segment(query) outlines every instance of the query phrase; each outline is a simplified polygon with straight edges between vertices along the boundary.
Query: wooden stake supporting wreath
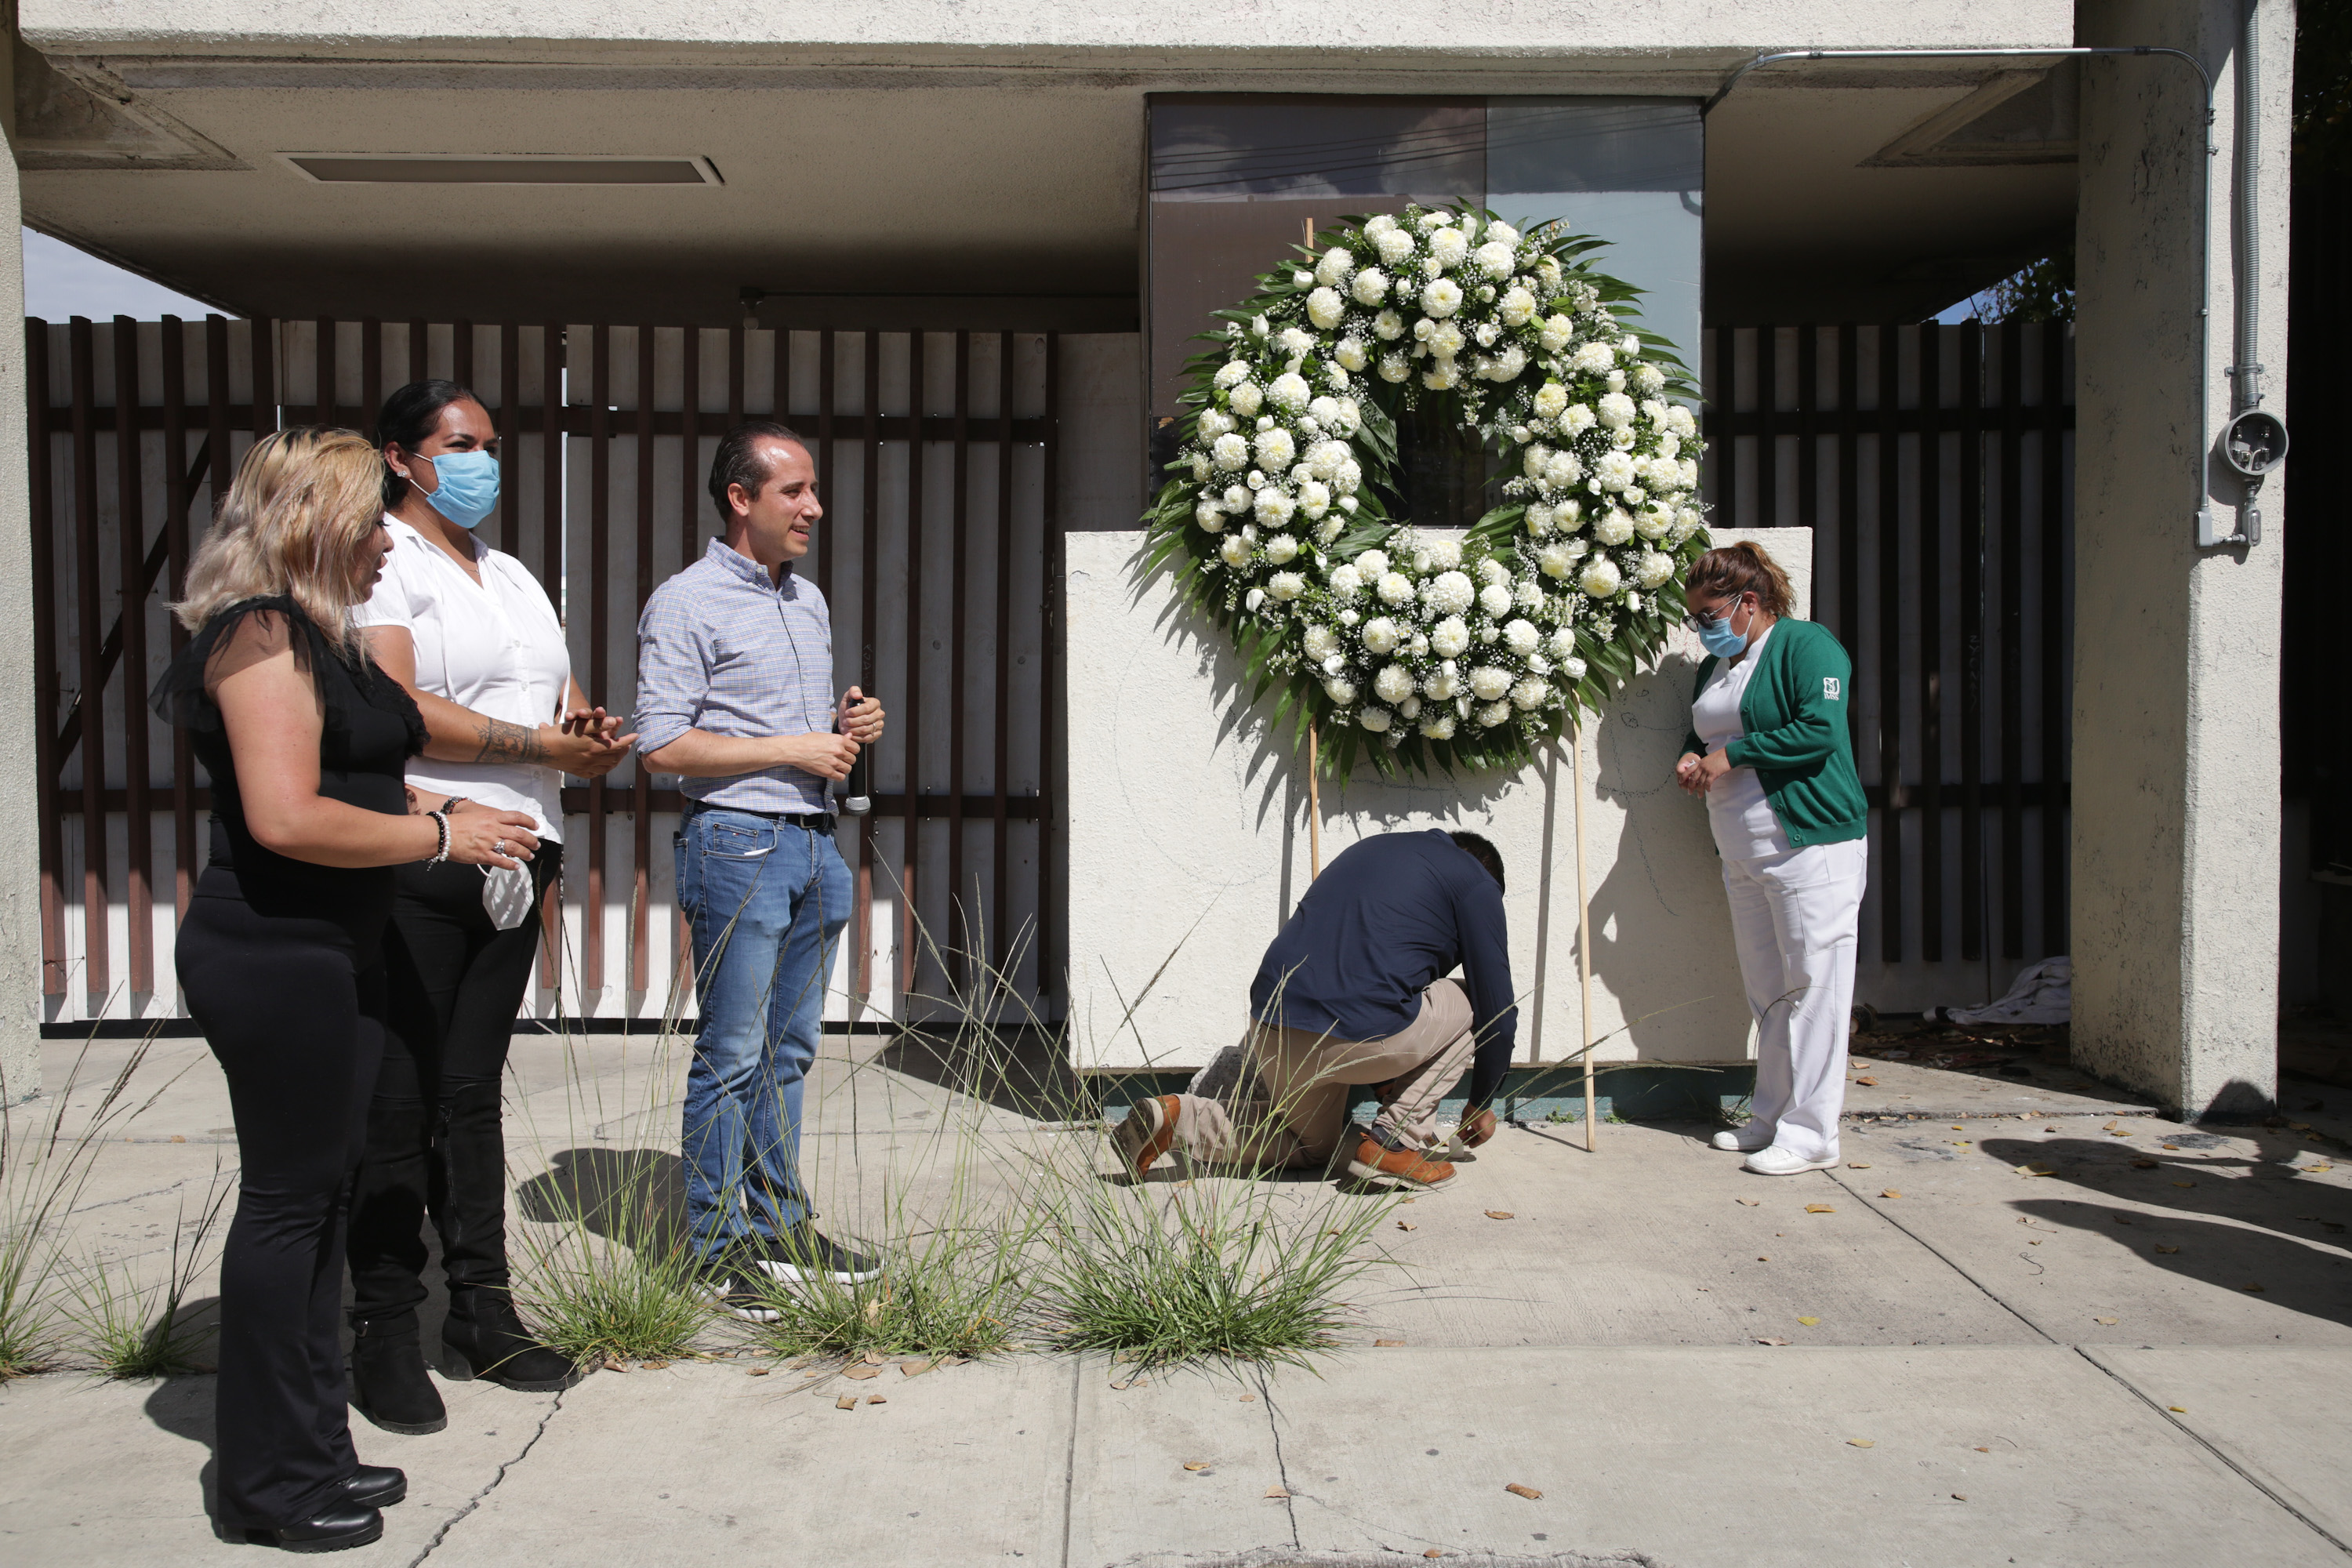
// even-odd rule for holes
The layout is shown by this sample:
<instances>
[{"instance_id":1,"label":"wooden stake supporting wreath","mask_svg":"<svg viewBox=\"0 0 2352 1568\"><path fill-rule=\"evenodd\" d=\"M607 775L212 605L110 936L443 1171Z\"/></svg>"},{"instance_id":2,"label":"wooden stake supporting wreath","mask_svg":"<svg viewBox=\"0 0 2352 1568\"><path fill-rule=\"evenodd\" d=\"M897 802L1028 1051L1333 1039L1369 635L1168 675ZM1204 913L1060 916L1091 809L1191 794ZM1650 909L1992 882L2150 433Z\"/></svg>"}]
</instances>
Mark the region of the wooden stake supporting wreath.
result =
<instances>
[{"instance_id":1,"label":"wooden stake supporting wreath","mask_svg":"<svg viewBox=\"0 0 2352 1568\"><path fill-rule=\"evenodd\" d=\"M1683 574L1708 543L1698 498L1696 393L1671 343L1638 327L1637 289L1588 265L1604 242L1460 205L1341 220L1318 233L1310 219L1292 265L1262 274L1187 366L1176 455L1146 522L1145 570L1170 572L1185 599L1234 637L1252 703L1275 691L1274 721L1305 742L1308 762L1310 873L1319 877L1319 775L1368 762L1381 773L1523 767L1545 742L1567 739L1575 774L1580 948L1587 1148L1594 1143L1590 916L1584 859L1580 730L1643 665L1655 662L1684 610ZM1400 514L1398 416L1434 405L1502 464L1499 503L1462 533L1415 531Z\"/></svg>"}]
</instances>

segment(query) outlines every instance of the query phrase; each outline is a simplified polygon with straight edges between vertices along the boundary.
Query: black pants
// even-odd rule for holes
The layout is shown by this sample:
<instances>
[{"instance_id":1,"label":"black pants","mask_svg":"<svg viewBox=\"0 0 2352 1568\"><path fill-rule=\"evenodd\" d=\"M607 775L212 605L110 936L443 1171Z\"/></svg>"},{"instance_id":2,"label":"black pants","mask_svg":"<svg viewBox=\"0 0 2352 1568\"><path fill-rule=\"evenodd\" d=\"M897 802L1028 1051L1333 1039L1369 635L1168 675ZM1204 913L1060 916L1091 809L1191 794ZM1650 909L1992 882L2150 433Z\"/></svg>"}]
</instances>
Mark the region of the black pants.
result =
<instances>
[{"instance_id":1,"label":"black pants","mask_svg":"<svg viewBox=\"0 0 2352 1568\"><path fill-rule=\"evenodd\" d=\"M498 930L482 906L483 876L478 867L453 864L402 867L384 960L390 991L390 1032L368 1116L366 1150L352 1205L348 1247L355 1321L398 1321L425 1300L424 1221L429 1213L441 1240L444 1272L452 1288L505 1288L509 1280L505 1239L506 1165L501 1115L502 1076L519 1007L541 935L536 912L515 930ZM543 894L560 868L562 844L546 840L530 863L535 894Z\"/></svg>"},{"instance_id":2,"label":"black pants","mask_svg":"<svg viewBox=\"0 0 2352 1568\"><path fill-rule=\"evenodd\" d=\"M248 904L233 872L217 866L205 869L179 932L175 961L184 994L228 1081L241 1162L237 1208L226 1237L221 1271L221 1325L216 1409L217 1498L221 1522L230 1530L282 1525L320 1512L357 1463L349 1435L337 1316L342 1276L339 1204L363 1147L368 1103L383 1043L384 984L378 952L386 899L344 900L335 920L306 916L299 900Z\"/></svg>"}]
</instances>

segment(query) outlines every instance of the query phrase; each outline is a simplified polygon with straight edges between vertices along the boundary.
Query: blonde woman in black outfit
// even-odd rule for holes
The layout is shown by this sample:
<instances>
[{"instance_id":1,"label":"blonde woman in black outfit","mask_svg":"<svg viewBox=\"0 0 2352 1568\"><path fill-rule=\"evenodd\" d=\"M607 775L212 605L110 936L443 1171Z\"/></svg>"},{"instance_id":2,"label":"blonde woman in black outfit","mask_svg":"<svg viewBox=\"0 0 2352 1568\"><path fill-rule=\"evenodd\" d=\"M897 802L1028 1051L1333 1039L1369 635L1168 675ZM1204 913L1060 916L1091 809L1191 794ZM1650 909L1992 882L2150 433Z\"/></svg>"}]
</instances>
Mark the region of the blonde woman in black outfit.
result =
<instances>
[{"instance_id":1,"label":"blonde woman in black outfit","mask_svg":"<svg viewBox=\"0 0 2352 1568\"><path fill-rule=\"evenodd\" d=\"M177 615L194 636L157 686L157 710L185 728L212 783L211 853L177 938L176 964L183 994L228 1080L240 1152L239 1199L224 1253L216 1419L218 1522L224 1534L300 1552L359 1546L382 1535L381 1510L405 1496L400 1470L359 1465L349 1436L337 1328L343 1258L337 1208L360 1158L383 1040L384 990L379 955L394 898L393 866L420 860L520 868L537 848L528 816L473 807L450 813L408 796L402 769L425 739L415 704L370 661L352 625L352 607L369 597L390 544L380 510L380 461L370 444L348 432L295 428L257 441L195 557Z\"/></svg>"}]
</instances>

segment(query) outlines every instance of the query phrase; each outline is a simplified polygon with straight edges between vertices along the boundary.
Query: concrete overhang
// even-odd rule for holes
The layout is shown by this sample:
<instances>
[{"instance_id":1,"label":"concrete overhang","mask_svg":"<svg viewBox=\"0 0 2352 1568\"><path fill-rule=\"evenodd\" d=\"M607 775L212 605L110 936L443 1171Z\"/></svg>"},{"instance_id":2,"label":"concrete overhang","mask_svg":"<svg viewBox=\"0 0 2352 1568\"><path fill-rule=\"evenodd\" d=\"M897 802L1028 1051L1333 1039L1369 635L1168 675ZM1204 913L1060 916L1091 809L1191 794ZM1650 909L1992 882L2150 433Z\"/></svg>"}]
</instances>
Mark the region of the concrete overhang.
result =
<instances>
[{"instance_id":1,"label":"concrete overhang","mask_svg":"<svg viewBox=\"0 0 2352 1568\"><path fill-rule=\"evenodd\" d=\"M679 62L680 45L605 41L573 59L467 58L415 46L313 39L307 58L222 26L203 42L58 26L58 14L113 19L130 7L27 5L26 36L54 51L20 72L18 147L26 222L241 314L732 322L745 286L769 293L768 322L1034 325L1108 330L1135 321L1147 94L1160 91L1708 96L1751 48L1601 48L1555 53L1380 49L1307 68L1289 48L1172 50L998 50L987 63L940 59L940 49L732 47L726 63ZM1941 161L1934 153L1969 100L2013 94L2015 67L1922 64L1789 66L1752 77L1709 119L1708 317L1738 322L1899 319L1932 310L2045 250L2072 229L2074 173L2053 145ZM599 155L704 160L719 183L632 185L320 183L287 160L286 153Z\"/></svg>"}]
</instances>

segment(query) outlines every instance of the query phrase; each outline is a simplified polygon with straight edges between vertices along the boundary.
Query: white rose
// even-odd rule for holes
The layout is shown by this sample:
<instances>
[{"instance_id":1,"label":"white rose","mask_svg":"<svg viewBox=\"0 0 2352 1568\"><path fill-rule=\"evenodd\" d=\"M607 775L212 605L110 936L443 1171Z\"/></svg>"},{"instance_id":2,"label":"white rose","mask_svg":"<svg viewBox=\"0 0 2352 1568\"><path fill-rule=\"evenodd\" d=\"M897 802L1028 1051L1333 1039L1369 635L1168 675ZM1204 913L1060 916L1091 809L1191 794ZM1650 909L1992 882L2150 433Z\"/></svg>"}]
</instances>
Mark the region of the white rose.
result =
<instances>
[{"instance_id":1,"label":"white rose","mask_svg":"<svg viewBox=\"0 0 2352 1568\"><path fill-rule=\"evenodd\" d=\"M1512 652L1523 658L1536 650L1539 636L1537 626L1524 618L1514 618L1502 628L1503 640Z\"/></svg>"},{"instance_id":2,"label":"white rose","mask_svg":"<svg viewBox=\"0 0 2352 1568\"><path fill-rule=\"evenodd\" d=\"M1255 448L1260 467L1270 472L1288 468L1297 455L1294 441L1288 429L1278 426L1260 433L1255 439Z\"/></svg>"},{"instance_id":3,"label":"white rose","mask_svg":"<svg viewBox=\"0 0 2352 1568\"><path fill-rule=\"evenodd\" d=\"M1296 539L1286 533L1276 535L1265 542L1264 548L1268 560L1275 564L1286 564L1297 555L1299 547Z\"/></svg>"},{"instance_id":4,"label":"white rose","mask_svg":"<svg viewBox=\"0 0 2352 1568\"><path fill-rule=\"evenodd\" d=\"M1543 705L1549 694L1549 689L1546 682L1533 678L1518 680L1509 690L1509 700L1518 709L1531 710Z\"/></svg>"},{"instance_id":5,"label":"white rose","mask_svg":"<svg viewBox=\"0 0 2352 1568\"><path fill-rule=\"evenodd\" d=\"M1620 339L1616 346L1619 353L1629 359L1638 359L1643 347L1638 337L1629 332Z\"/></svg>"},{"instance_id":6,"label":"white rose","mask_svg":"<svg viewBox=\"0 0 2352 1568\"><path fill-rule=\"evenodd\" d=\"M1264 589L1253 586L1244 597L1244 605L1246 610L1254 614L1263 606L1266 600L1266 595Z\"/></svg>"},{"instance_id":7,"label":"white rose","mask_svg":"<svg viewBox=\"0 0 2352 1568\"><path fill-rule=\"evenodd\" d=\"M1571 683L1582 680L1587 673L1587 663L1580 658L1569 657L1560 661L1559 671Z\"/></svg>"},{"instance_id":8,"label":"white rose","mask_svg":"<svg viewBox=\"0 0 2352 1568\"><path fill-rule=\"evenodd\" d=\"M1633 459L1622 451L1612 451L1602 455L1594 464L1593 473L1605 490L1622 490L1633 485L1635 477ZM1630 538L1630 521L1627 526Z\"/></svg>"},{"instance_id":9,"label":"white rose","mask_svg":"<svg viewBox=\"0 0 2352 1568\"><path fill-rule=\"evenodd\" d=\"M1402 664L1391 663L1383 667L1375 677L1373 688L1376 695L1391 704L1401 703L1414 693L1415 684L1409 669Z\"/></svg>"},{"instance_id":10,"label":"white rose","mask_svg":"<svg viewBox=\"0 0 2352 1568\"><path fill-rule=\"evenodd\" d=\"M1513 596L1509 588L1501 584L1488 584L1480 590L1478 599L1480 608L1490 617L1498 618L1507 613L1513 603Z\"/></svg>"},{"instance_id":11,"label":"white rose","mask_svg":"<svg viewBox=\"0 0 2352 1568\"><path fill-rule=\"evenodd\" d=\"M1460 265L1469 252L1469 242L1458 228L1444 228L1433 235L1429 243L1430 253L1442 268L1450 269Z\"/></svg>"},{"instance_id":12,"label":"white rose","mask_svg":"<svg viewBox=\"0 0 2352 1568\"><path fill-rule=\"evenodd\" d=\"M1240 435L1229 432L1217 437L1212 447L1212 454L1216 468L1230 472L1243 468L1249 462L1250 446Z\"/></svg>"},{"instance_id":13,"label":"white rose","mask_svg":"<svg viewBox=\"0 0 2352 1568\"><path fill-rule=\"evenodd\" d=\"M1534 296L1523 288L1514 287L1504 294L1498 305L1498 314L1505 324L1515 329L1525 326L1533 317L1538 305Z\"/></svg>"},{"instance_id":14,"label":"white rose","mask_svg":"<svg viewBox=\"0 0 2352 1568\"><path fill-rule=\"evenodd\" d=\"M1221 503L1213 500L1204 500L1197 504L1194 513L1197 524L1203 530L1213 533L1222 531L1226 527L1226 515Z\"/></svg>"},{"instance_id":15,"label":"white rose","mask_svg":"<svg viewBox=\"0 0 2352 1568\"><path fill-rule=\"evenodd\" d=\"M1380 597L1384 603L1394 605L1406 604L1412 601L1414 595L1413 586L1409 579L1401 574L1391 571L1382 574L1378 581L1377 591Z\"/></svg>"},{"instance_id":16,"label":"white rose","mask_svg":"<svg viewBox=\"0 0 2352 1568\"><path fill-rule=\"evenodd\" d=\"M1643 552L1637 564L1634 579L1643 589L1655 589L1670 579L1674 574L1675 563L1671 557L1657 552L1652 551Z\"/></svg>"},{"instance_id":17,"label":"white rose","mask_svg":"<svg viewBox=\"0 0 2352 1568\"><path fill-rule=\"evenodd\" d=\"M1226 535L1220 547L1220 554L1227 565L1237 568L1246 563L1253 552L1253 542L1239 533Z\"/></svg>"},{"instance_id":18,"label":"white rose","mask_svg":"<svg viewBox=\"0 0 2352 1568\"><path fill-rule=\"evenodd\" d=\"M1268 395L1277 407L1294 414L1305 409L1311 397L1311 391L1304 378L1295 373L1285 373L1275 380L1268 389Z\"/></svg>"},{"instance_id":19,"label":"white rose","mask_svg":"<svg viewBox=\"0 0 2352 1568\"><path fill-rule=\"evenodd\" d=\"M1492 702L1506 696L1512 683L1512 677L1507 670L1492 666L1482 666L1473 669L1467 679L1472 693L1482 701Z\"/></svg>"},{"instance_id":20,"label":"white rose","mask_svg":"<svg viewBox=\"0 0 2352 1568\"><path fill-rule=\"evenodd\" d=\"M1611 370L1604 378L1607 388L1611 392L1622 393L1626 383L1625 375L1622 370Z\"/></svg>"},{"instance_id":21,"label":"white rose","mask_svg":"<svg viewBox=\"0 0 2352 1568\"><path fill-rule=\"evenodd\" d=\"M1579 585L1588 596L1597 599L1605 599L1615 594L1622 584L1616 565L1605 556L1596 556L1585 565Z\"/></svg>"},{"instance_id":22,"label":"white rose","mask_svg":"<svg viewBox=\"0 0 2352 1568\"><path fill-rule=\"evenodd\" d=\"M1400 716L1408 721L1417 718L1422 710L1422 700L1417 694L1407 697L1397 705Z\"/></svg>"},{"instance_id":23,"label":"white rose","mask_svg":"<svg viewBox=\"0 0 2352 1568\"><path fill-rule=\"evenodd\" d=\"M1421 292L1420 300L1423 310L1429 317L1442 319L1453 316L1463 304L1463 292L1458 284L1449 278L1439 278L1427 284Z\"/></svg>"},{"instance_id":24,"label":"white rose","mask_svg":"<svg viewBox=\"0 0 2352 1568\"><path fill-rule=\"evenodd\" d=\"M1593 523L1593 533L1601 543L1612 547L1624 544L1633 537L1634 526L1631 518L1622 508L1612 507ZM1604 458L1601 465L1606 465L1610 458Z\"/></svg>"},{"instance_id":25,"label":"white rose","mask_svg":"<svg viewBox=\"0 0 2352 1568\"><path fill-rule=\"evenodd\" d=\"M1235 414L1244 417L1255 417L1263 405L1263 394L1254 382L1244 381L1234 387L1229 394L1229 406Z\"/></svg>"},{"instance_id":26,"label":"white rose","mask_svg":"<svg viewBox=\"0 0 2352 1568\"><path fill-rule=\"evenodd\" d=\"M1369 707L1357 715L1356 721L1365 730L1377 733L1387 731L1392 721L1391 714L1384 710Z\"/></svg>"},{"instance_id":27,"label":"white rose","mask_svg":"<svg viewBox=\"0 0 2352 1568\"><path fill-rule=\"evenodd\" d=\"M1422 592L1423 599L1436 613L1445 616L1457 616L1467 610L1475 601L1475 590L1469 577L1459 571L1448 569L1424 583ZM1454 552L1458 560L1458 546Z\"/></svg>"},{"instance_id":28,"label":"white rose","mask_svg":"<svg viewBox=\"0 0 2352 1568\"><path fill-rule=\"evenodd\" d=\"M1255 496L1254 510L1258 520L1271 526L1279 526L1287 521L1295 510L1296 503L1291 497L1270 485L1258 490Z\"/></svg>"},{"instance_id":29,"label":"white rose","mask_svg":"<svg viewBox=\"0 0 2352 1568\"><path fill-rule=\"evenodd\" d=\"M1557 419L1565 410L1568 405L1568 395L1565 387L1556 381L1549 381L1538 390L1533 398L1533 409L1540 416L1547 419Z\"/></svg>"},{"instance_id":30,"label":"white rose","mask_svg":"<svg viewBox=\"0 0 2352 1568\"><path fill-rule=\"evenodd\" d=\"M1430 634L1432 649L1442 658L1450 658L1457 657L1467 648L1469 642L1468 628L1459 616L1448 616L1438 624Z\"/></svg>"},{"instance_id":31,"label":"white rose","mask_svg":"<svg viewBox=\"0 0 2352 1568\"><path fill-rule=\"evenodd\" d=\"M1431 740L1443 741L1451 739L1455 732L1455 719L1450 711L1440 710L1422 721L1419 727L1422 734Z\"/></svg>"},{"instance_id":32,"label":"white rose","mask_svg":"<svg viewBox=\"0 0 2352 1568\"><path fill-rule=\"evenodd\" d=\"M1345 303L1339 292L1331 287L1318 287L1308 295L1307 306L1308 319L1317 328L1328 331L1337 327L1344 315Z\"/></svg>"},{"instance_id":33,"label":"white rose","mask_svg":"<svg viewBox=\"0 0 2352 1568\"><path fill-rule=\"evenodd\" d=\"M1386 616L1378 616L1363 624L1361 637L1366 649L1376 656L1388 654L1397 647L1399 639L1398 628L1394 621Z\"/></svg>"},{"instance_id":34,"label":"white rose","mask_svg":"<svg viewBox=\"0 0 2352 1568\"><path fill-rule=\"evenodd\" d=\"M1274 574L1267 580L1267 589L1276 600L1290 601L1299 598L1306 591L1306 581L1303 575L1295 572L1281 572Z\"/></svg>"},{"instance_id":35,"label":"white rose","mask_svg":"<svg viewBox=\"0 0 2352 1568\"><path fill-rule=\"evenodd\" d=\"M1359 693L1353 683L1342 677L1336 677L1325 681L1324 688L1326 694L1335 705L1344 709L1354 703Z\"/></svg>"},{"instance_id":36,"label":"white rose","mask_svg":"<svg viewBox=\"0 0 2352 1568\"><path fill-rule=\"evenodd\" d=\"M1374 245L1382 262L1392 268L1412 255L1416 243L1411 235L1401 229L1392 228L1374 236Z\"/></svg>"},{"instance_id":37,"label":"white rose","mask_svg":"<svg viewBox=\"0 0 2352 1568\"><path fill-rule=\"evenodd\" d=\"M1589 405L1580 403L1569 407L1559 418L1563 431L1572 436L1592 427L1596 421L1592 409Z\"/></svg>"},{"instance_id":38,"label":"white rose","mask_svg":"<svg viewBox=\"0 0 2352 1568\"><path fill-rule=\"evenodd\" d=\"M1538 342L1547 353L1557 354L1565 350L1573 338L1574 325L1570 318L1562 314L1553 314L1546 319L1539 331Z\"/></svg>"},{"instance_id":39,"label":"white rose","mask_svg":"<svg viewBox=\"0 0 2352 1568\"><path fill-rule=\"evenodd\" d=\"M1567 628L1563 627L1555 630L1546 638L1544 646L1547 652L1553 658L1565 658L1572 655L1574 647L1574 634Z\"/></svg>"},{"instance_id":40,"label":"white rose","mask_svg":"<svg viewBox=\"0 0 2352 1568\"><path fill-rule=\"evenodd\" d=\"M1475 259L1479 270L1487 278L1499 280L1509 276L1514 269L1516 259L1514 247L1492 240L1477 247L1475 253Z\"/></svg>"}]
</instances>

